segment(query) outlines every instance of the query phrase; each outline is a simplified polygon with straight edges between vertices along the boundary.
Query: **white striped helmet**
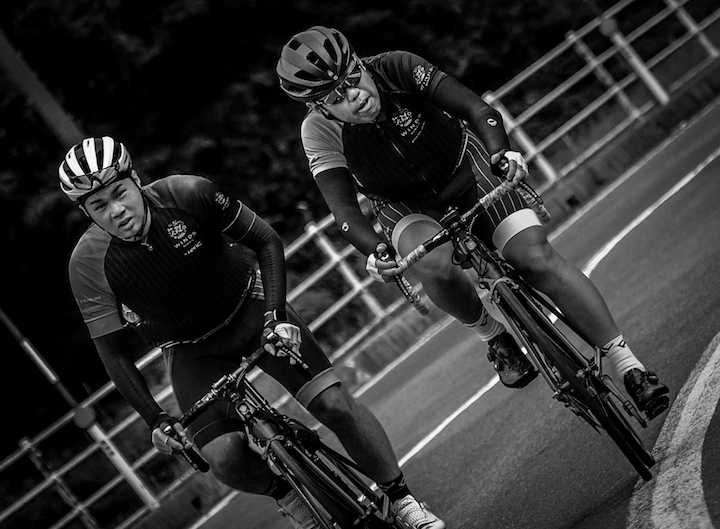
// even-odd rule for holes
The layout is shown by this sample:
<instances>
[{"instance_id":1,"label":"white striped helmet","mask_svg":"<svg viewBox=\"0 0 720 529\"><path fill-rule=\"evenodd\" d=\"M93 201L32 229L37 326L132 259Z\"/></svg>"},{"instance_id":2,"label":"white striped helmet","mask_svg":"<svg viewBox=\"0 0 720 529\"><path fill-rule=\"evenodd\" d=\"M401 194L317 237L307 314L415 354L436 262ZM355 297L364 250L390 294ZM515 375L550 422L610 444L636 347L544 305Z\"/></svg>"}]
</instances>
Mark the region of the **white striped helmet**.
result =
<instances>
[{"instance_id":1,"label":"white striped helmet","mask_svg":"<svg viewBox=\"0 0 720 529\"><path fill-rule=\"evenodd\" d=\"M87 138L70 149L58 169L61 189L72 201L79 201L85 196L107 186L119 178L132 176L132 162L129 154L123 144L115 141L112 137L105 136L101 138Z\"/></svg>"}]
</instances>

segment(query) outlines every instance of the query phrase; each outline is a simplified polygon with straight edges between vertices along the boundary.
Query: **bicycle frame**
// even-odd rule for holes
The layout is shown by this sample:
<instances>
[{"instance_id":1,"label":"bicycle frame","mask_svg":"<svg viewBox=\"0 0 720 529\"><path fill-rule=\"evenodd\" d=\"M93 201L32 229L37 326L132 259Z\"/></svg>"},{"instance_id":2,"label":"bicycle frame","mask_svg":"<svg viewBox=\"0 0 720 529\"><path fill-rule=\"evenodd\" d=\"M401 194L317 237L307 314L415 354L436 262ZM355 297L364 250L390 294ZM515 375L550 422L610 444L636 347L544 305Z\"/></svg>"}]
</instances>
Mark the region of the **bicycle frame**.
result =
<instances>
[{"instance_id":1,"label":"bicycle frame","mask_svg":"<svg viewBox=\"0 0 720 529\"><path fill-rule=\"evenodd\" d=\"M553 392L553 397L591 425L596 431L608 433L644 480L652 479L648 468L655 464L653 457L624 417L619 412L615 400L645 429L647 423L634 404L622 394L609 376L603 372L601 351L576 329L557 308L518 275L513 268L472 233L473 222L479 211L487 208L513 187L504 180L498 187L482 198L468 211L460 215L456 208L450 208L440 221L443 229L430 239L396 262L398 269L402 272L437 247L450 241L454 245L454 263L476 271L480 286L488 291L488 300L503 315L516 338ZM568 339L558 325L558 321L565 326L593 351L587 357ZM535 202L530 204L535 209L540 206Z\"/></svg>"},{"instance_id":2,"label":"bicycle frame","mask_svg":"<svg viewBox=\"0 0 720 529\"><path fill-rule=\"evenodd\" d=\"M372 484L356 463L324 444L317 433L300 422L282 414L269 403L247 378L247 374L264 352L261 348L241 363L240 367L231 374L226 374L213 384L209 392L199 400L178 421L185 427L212 403L220 399L230 401L241 419L249 447L265 460L272 472L286 479L310 508L321 527L328 529L337 529L341 527L384 527L395 527L394 517L390 512L390 504L385 496L373 490Z\"/></svg>"}]
</instances>

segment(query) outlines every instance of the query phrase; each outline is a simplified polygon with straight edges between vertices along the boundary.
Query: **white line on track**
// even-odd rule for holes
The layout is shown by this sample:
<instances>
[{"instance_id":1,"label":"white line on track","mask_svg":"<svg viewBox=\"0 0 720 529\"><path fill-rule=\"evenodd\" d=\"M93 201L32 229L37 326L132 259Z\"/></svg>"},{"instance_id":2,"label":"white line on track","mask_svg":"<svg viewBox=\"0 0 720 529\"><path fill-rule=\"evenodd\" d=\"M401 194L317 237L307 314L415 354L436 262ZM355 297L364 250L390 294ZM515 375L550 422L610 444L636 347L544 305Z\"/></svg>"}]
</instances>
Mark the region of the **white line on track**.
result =
<instances>
[{"instance_id":1,"label":"white line on track","mask_svg":"<svg viewBox=\"0 0 720 529\"><path fill-rule=\"evenodd\" d=\"M651 483L638 482L630 505L627 527L634 529L712 529L713 525L704 498L701 469L703 444L707 429L713 417L720 395L720 335L718 333L707 348L676 399L656 443L653 453L660 465Z\"/></svg>"},{"instance_id":2,"label":"white line on track","mask_svg":"<svg viewBox=\"0 0 720 529\"><path fill-rule=\"evenodd\" d=\"M450 415L430 433L426 436L406 454L399 461L400 466L402 466L419 452L446 428L450 423L499 382L499 377L495 374L485 386L484 386L460 407Z\"/></svg>"},{"instance_id":3,"label":"white line on track","mask_svg":"<svg viewBox=\"0 0 720 529\"><path fill-rule=\"evenodd\" d=\"M717 149L702 162L697 167L674 186L652 205L637 217L618 234L601 248L588 262L582 270L588 276L619 242L646 219L667 200L677 193L720 155L720 148Z\"/></svg>"}]
</instances>

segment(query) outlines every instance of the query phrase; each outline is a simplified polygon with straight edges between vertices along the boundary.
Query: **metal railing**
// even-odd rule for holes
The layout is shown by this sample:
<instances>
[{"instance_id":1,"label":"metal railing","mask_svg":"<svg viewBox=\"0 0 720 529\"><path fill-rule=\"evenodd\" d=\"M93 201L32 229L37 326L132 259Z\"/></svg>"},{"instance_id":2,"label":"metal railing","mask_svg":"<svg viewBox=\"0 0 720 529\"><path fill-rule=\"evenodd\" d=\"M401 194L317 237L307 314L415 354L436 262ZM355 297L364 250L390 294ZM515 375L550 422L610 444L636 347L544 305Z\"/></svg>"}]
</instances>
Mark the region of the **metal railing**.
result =
<instances>
[{"instance_id":1,"label":"metal railing","mask_svg":"<svg viewBox=\"0 0 720 529\"><path fill-rule=\"evenodd\" d=\"M713 3L702 0L623 0L582 28L567 34L564 42L499 89L484 94L484 99L500 110L513 139L525 153L533 168L537 188L542 191L557 185L652 112L671 101L674 95L709 70L717 67L720 36L720 8L711 7L700 21L692 17L688 8ZM190 477L187 467L177 466L170 478L158 479L147 469L155 464L156 453L146 439L144 447L129 450L129 464L149 493L141 493L134 489L124 495L127 504L120 520L100 520L95 505L111 502L111 495L129 484L121 474L116 474L99 489L82 495L72 489L72 471L103 453L103 441L97 438L81 453L73 455L58 468L52 469L40 449L65 430L74 428L78 410L102 406L102 400L116 395L113 384L108 384L33 438L22 440L20 449L0 463L0 473L7 474L11 467L30 461L37 471L37 483L0 511L0 526L52 491L68 508L52 523L51 528L67 527L73 521L87 527L130 527L146 514L156 509L162 499ZM313 287L335 276L334 281L343 286L336 299L317 315L307 319L312 332L320 332L342 311L363 307L367 314L362 326L343 338L342 343L328 350L335 366L351 360L380 325L395 321L406 305L400 296L382 301L372 291L373 280L353 268L354 250L339 238L330 235L335 221L329 215L318 222L308 222L303 235L285 249L291 271L293 259L309 249L322 254L322 265L307 274L290 292L288 298L291 303L301 303L311 295ZM140 423L137 413L130 413L105 432L107 442L124 443L123 437ZM564 79L556 78L546 93L528 92L534 76L552 77L557 64L574 66ZM682 29L670 43L659 50L654 49L650 40L652 32L664 24L672 24ZM577 113L559 123L547 119L547 114L570 97L583 102ZM639 3L656 5L656 11L623 32L620 27L629 23L625 11ZM156 398L166 407L172 407L173 395L166 382L156 387ZM161 361L159 350L153 350L138 363L147 371ZM280 405L286 396L278 396Z\"/></svg>"}]
</instances>

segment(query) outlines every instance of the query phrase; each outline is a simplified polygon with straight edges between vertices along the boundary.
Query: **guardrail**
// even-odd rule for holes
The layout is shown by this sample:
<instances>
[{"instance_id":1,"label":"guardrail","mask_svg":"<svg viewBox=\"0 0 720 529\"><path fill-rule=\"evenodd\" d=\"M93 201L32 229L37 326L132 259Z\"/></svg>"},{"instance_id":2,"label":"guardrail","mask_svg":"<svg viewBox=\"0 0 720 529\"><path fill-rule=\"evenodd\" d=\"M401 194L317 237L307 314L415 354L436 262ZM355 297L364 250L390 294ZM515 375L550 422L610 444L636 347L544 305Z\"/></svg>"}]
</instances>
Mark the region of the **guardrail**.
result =
<instances>
[{"instance_id":1,"label":"guardrail","mask_svg":"<svg viewBox=\"0 0 720 529\"><path fill-rule=\"evenodd\" d=\"M499 109L512 136L531 164L535 186L541 191L549 190L583 168L591 159L654 111L669 103L677 93L718 65L720 34L720 10L709 0L623 0L578 31L567 33L565 41L497 91L484 93L485 100ZM193 474L185 466L157 457L137 414L126 409L124 418L106 417L112 407L102 402L120 398L109 383L32 439L23 439L19 450L0 463L0 474L9 475L12 469L26 479L21 492L0 513L0 524L26 528L24 512L44 508L43 520L55 520L50 527L132 527ZM330 216L307 223L304 234L285 249L290 271L306 268L302 261L321 262L319 268L295 275L302 278L290 291L288 300L295 305L305 305L308 311L325 306L314 297L313 286L332 282L338 297L307 320L311 329L321 336L343 309L361 313L359 325L337 343L324 343L334 364L351 363L363 344L383 324L396 321L407 306L392 288L380 292L354 261L355 251L334 234L334 219ZM110 426L79 454L63 454L63 438L78 435L78 411L98 408L100 421ZM174 400L166 380L159 376L163 364L158 350L152 350L138 364L152 381L156 397L166 409L173 410ZM119 447L140 484L140 490L107 464L108 443ZM85 490L77 474L85 472L103 473L110 476L98 490ZM579 110L571 117L556 108L573 103ZM673 38L659 46L653 35L658 32ZM65 506L49 508L48 494L54 495L55 504ZM64 461L59 468L50 468L50 461ZM44 457L41 449L55 452L54 457ZM287 397L279 395L278 405ZM647 13L643 19L636 11ZM545 94L540 88L549 84ZM564 79L557 71L566 71ZM544 78L534 83L535 76Z\"/></svg>"}]
</instances>

